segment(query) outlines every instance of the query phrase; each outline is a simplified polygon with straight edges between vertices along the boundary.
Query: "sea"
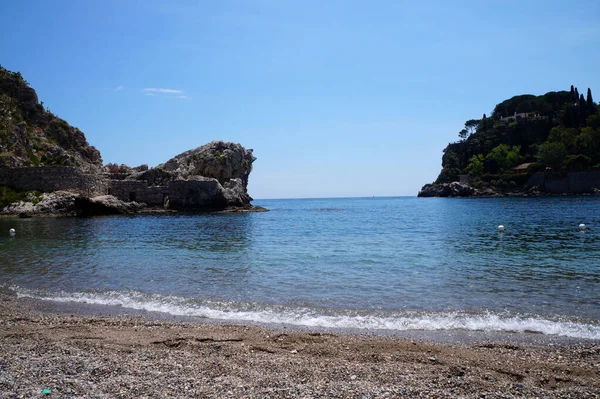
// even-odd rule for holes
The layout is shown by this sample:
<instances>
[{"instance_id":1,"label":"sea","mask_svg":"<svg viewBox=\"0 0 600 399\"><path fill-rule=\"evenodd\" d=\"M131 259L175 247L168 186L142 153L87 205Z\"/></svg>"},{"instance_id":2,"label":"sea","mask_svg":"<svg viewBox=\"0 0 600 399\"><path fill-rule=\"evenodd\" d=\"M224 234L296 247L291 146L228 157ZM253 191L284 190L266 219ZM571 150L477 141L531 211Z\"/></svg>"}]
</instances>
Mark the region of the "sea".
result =
<instances>
[{"instance_id":1,"label":"sea","mask_svg":"<svg viewBox=\"0 0 600 399\"><path fill-rule=\"evenodd\" d=\"M75 218L0 219L0 290L21 297L52 303L92 305L229 323L261 324L314 329L337 329L375 333L503 333L517 336L538 335L600 341L600 204L597 197L563 197L531 198L431 198L397 197L259 200L252 202L270 210L264 213L193 213Z\"/></svg>"}]
</instances>

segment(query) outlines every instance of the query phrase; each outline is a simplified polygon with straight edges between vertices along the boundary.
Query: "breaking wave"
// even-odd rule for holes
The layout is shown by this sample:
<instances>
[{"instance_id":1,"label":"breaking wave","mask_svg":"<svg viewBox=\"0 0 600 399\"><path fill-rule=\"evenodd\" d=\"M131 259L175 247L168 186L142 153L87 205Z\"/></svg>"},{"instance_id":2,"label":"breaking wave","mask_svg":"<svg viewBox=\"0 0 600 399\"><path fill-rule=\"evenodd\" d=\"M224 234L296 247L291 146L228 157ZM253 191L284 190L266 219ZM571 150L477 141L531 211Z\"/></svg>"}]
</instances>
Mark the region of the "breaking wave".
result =
<instances>
[{"instance_id":1,"label":"breaking wave","mask_svg":"<svg viewBox=\"0 0 600 399\"><path fill-rule=\"evenodd\" d=\"M224 321L290 325L317 328L331 328L400 331L422 330L427 331L460 330L468 331L537 333L583 339L600 339L600 325L572 321L559 318L551 319L528 315L500 314L491 312L477 313L456 311L452 312L407 312L391 314L371 314L338 310L321 310L299 307L299 308L230 302L202 301L174 296L164 296L133 291L121 292L49 292L29 290L18 287L10 287L18 296L50 301L115 306L136 310L162 313L179 316L206 318Z\"/></svg>"}]
</instances>

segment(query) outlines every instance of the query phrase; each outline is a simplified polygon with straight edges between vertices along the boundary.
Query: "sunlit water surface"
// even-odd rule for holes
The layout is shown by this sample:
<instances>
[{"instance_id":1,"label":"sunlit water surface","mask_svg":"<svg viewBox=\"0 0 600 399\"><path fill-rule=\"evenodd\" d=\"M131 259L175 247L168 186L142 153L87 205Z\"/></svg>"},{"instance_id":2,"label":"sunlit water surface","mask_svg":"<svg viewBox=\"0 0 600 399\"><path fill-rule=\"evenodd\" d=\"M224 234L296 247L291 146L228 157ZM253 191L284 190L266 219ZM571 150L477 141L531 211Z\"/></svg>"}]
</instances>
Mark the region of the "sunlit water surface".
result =
<instances>
[{"instance_id":1,"label":"sunlit water surface","mask_svg":"<svg viewBox=\"0 0 600 399\"><path fill-rule=\"evenodd\" d=\"M536 332L568 337L600 339L600 204L592 197L569 197L534 199L419 199L412 197L380 198L277 200L254 201L272 211L267 213L158 215L154 216L42 219L0 219L0 286L24 296L56 301L118 305L128 308L215 319L306 326L399 331L412 330L446 330ZM10 227L17 230L15 238L8 235ZM501 235L496 229L501 223L506 229ZM579 227L580 222L588 226L583 232Z\"/></svg>"}]
</instances>

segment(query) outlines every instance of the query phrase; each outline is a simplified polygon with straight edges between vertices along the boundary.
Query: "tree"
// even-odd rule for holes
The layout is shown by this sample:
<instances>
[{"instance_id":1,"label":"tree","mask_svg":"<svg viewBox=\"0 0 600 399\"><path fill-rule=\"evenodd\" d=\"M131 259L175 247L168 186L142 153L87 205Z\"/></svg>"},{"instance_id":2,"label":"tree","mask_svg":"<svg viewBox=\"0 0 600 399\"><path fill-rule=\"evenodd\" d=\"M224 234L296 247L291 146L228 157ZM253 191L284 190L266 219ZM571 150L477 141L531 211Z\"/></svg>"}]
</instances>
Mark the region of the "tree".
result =
<instances>
[{"instance_id":1,"label":"tree","mask_svg":"<svg viewBox=\"0 0 600 399\"><path fill-rule=\"evenodd\" d=\"M451 149L447 147L444 151L444 155L442 157L442 167L445 168L459 168L460 166L460 159L456 152Z\"/></svg>"},{"instance_id":2,"label":"tree","mask_svg":"<svg viewBox=\"0 0 600 399\"><path fill-rule=\"evenodd\" d=\"M590 157L594 156L594 129L590 127L584 127L581 131L581 133L576 136L574 140L574 147L573 154L582 154Z\"/></svg>"},{"instance_id":3,"label":"tree","mask_svg":"<svg viewBox=\"0 0 600 399\"><path fill-rule=\"evenodd\" d=\"M482 176L484 172L484 158L482 154L477 154L472 156L469 160L469 164L467 166L465 170L467 173L473 177L477 177L478 178Z\"/></svg>"},{"instance_id":4,"label":"tree","mask_svg":"<svg viewBox=\"0 0 600 399\"><path fill-rule=\"evenodd\" d=\"M594 113L586 118L586 122L585 123L586 125L595 129L600 128L600 113Z\"/></svg>"},{"instance_id":5,"label":"tree","mask_svg":"<svg viewBox=\"0 0 600 399\"><path fill-rule=\"evenodd\" d=\"M588 115L589 111L586 101L583 95L584 94L581 94L579 99L578 110L579 115L578 120L578 126L582 123L584 122Z\"/></svg>"},{"instance_id":6,"label":"tree","mask_svg":"<svg viewBox=\"0 0 600 399\"><path fill-rule=\"evenodd\" d=\"M461 130L458 134L460 138L464 139L468 137L470 135L476 132L481 123L481 120L478 120L472 119L465 122L465 128ZM485 113L484 116L485 118Z\"/></svg>"},{"instance_id":7,"label":"tree","mask_svg":"<svg viewBox=\"0 0 600 399\"><path fill-rule=\"evenodd\" d=\"M595 109L595 105L592 96L591 90L589 87L587 90L587 95L586 102L588 109L590 113L594 113Z\"/></svg>"},{"instance_id":8,"label":"tree","mask_svg":"<svg viewBox=\"0 0 600 399\"><path fill-rule=\"evenodd\" d=\"M550 133L547 140L549 142L558 143L562 144L566 151L571 152L575 151L575 140L578 133L578 129L574 128L567 128L560 126L558 126L551 129Z\"/></svg>"},{"instance_id":9,"label":"tree","mask_svg":"<svg viewBox=\"0 0 600 399\"><path fill-rule=\"evenodd\" d=\"M586 170L591 166L592 160L591 158L583 154L574 155L572 154L566 156L564 163L568 170Z\"/></svg>"},{"instance_id":10,"label":"tree","mask_svg":"<svg viewBox=\"0 0 600 399\"><path fill-rule=\"evenodd\" d=\"M501 172L509 169L520 164L523 158L520 153L521 147L519 146L510 146L506 144L501 144L492 149L492 151L484 158L491 163L495 164Z\"/></svg>"},{"instance_id":11,"label":"tree","mask_svg":"<svg viewBox=\"0 0 600 399\"><path fill-rule=\"evenodd\" d=\"M469 134L469 135L474 133L477 129L479 126L481 122L481 120L478 120L472 119L465 122L465 127Z\"/></svg>"},{"instance_id":12,"label":"tree","mask_svg":"<svg viewBox=\"0 0 600 399\"><path fill-rule=\"evenodd\" d=\"M575 90L573 85L571 85L570 89L570 93L572 101L575 101L576 99L575 94Z\"/></svg>"},{"instance_id":13,"label":"tree","mask_svg":"<svg viewBox=\"0 0 600 399\"><path fill-rule=\"evenodd\" d=\"M551 167L553 171L557 172L561 170L563 162L567 154L565 147L562 143L556 142L545 142L539 146L537 157L540 162L546 165Z\"/></svg>"}]
</instances>

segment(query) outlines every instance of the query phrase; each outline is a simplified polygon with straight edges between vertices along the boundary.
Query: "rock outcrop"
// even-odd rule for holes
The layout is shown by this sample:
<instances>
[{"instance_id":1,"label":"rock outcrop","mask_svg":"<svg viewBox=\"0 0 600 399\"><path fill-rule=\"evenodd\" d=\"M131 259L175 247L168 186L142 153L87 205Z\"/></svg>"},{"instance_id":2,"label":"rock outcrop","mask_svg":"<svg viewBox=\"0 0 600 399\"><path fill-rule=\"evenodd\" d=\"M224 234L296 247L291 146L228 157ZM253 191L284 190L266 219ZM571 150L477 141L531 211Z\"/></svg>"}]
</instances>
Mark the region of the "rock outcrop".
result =
<instances>
[{"instance_id":1,"label":"rock outcrop","mask_svg":"<svg viewBox=\"0 0 600 399\"><path fill-rule=\"evenodd\" d=\"M214 141L205 145L178 155L154 168L132 173L123 177L124 181L144 181L150 186L169 186L169 207L176 209L221 209L231 207L247 207L252 199L247 192L247 187L249 176L252 170L252 163L257 159L252 155L253 149L246 149L238 143ZM125 166L119 169L126 170Z\"/></svg>"},{"instance_id":2,"label":"rock outcrop","mask_svg":"<svg viewBox=\"0 0 600 399\"><path fill-rule=\"evenodd\" d=\"M78 194L66 191L55 191L57 192L44 193L39 196L32 193L28 194L25 200L13 203L0 210L0 215L17 215L23 217L27 217L43 215L54 216L60 216L73 215L75 210L74 206L75 200L80 195Z\"/></svg>"},{"instance_id":3,"label":"rock outcrop","mask_svg":"<svg viewBox=\"0 0 600 399\"><path fill-rule=\"evenodd\" d=\"M38 196L34 194L29 194L25 200L17 202L7 206L0 210L0 215L11 216L18 216L24 218L38 216L89 216L119 214L130 214L138 212L147 208L143 205L136 202L126 202L109 195L99 196L90 198L80 194L66 191L55 191L57 192L45 193Z\"/></svg>"},{"instance_id":4,"label":"rock outcrop","mask_svg":"<svg viewBox=\"0 0 600 399\"><path fill-rule=\"evenodd\" d=\"M510 191L497 189L488 187L486 188L476 189L467 184L465 184L458 182L454 182L450 183L425 184L416 196L421 197L490 197L513 196L538 196L542 194L535 189L530 190L527 192L516 190Z\"/></svg>"},{"instance_id":5,"label":"rock outcrop","mask_svg":"<svg viewBox=\"0 0 600 399\"><path fill-rule=\"evenodd\" d=\"M78 215L117 214L138 212L142 210L186 210L205 211L236 210L249 211L254 209L250 203L252 199L247 192L247 184L253 161L252 150L247 150L238 144L217 141L179 156L170 161L168 171L164 164L150 170L146 167L130 168L123 165L117 167L116 173L108 173L108 166L103 174L88 174L74 167L42 167L0 168L0 187L5 186L11 188L13 197L22 201L6 206L1 213L11 215L66 214L70 212ZM39 192L50 193L61 191L78 196L57 204L51 202L52 197L23 201L22 196ZM220 178L201 176L196 173L206 173ZM215 163L214 159L223 159L222 163ZM217 150L216 156L209 150Z\"/></svg>"},{"instance_id":6,"label":"rock outcrop","mask_svg":"<svg viewBox=\"0 0 600 399\"><path fill-rule=\"evenodd\" d=\"M80 196L76 198L73 204L76 215L81 216L92 216L118 214L132 214L145 209L146 205L135 202L126 202L118 199L111 195L104 195L91 198Z\"/></svg>"},{"instance_id":7,"label":"rock outcrop","mask_svg":"<svg viewBox=\"0 0 600 399\"><path fill-rule=\"evenodd\" d=\"M253 155L253 149L246 149L239 144L220 141L213 142L180 154L160 165L156 168L173 174L176 179L188 179L194 176L201 176L216 179L221 185L227 189L226 197L234 202L248 203L252 198L247 197L247 187L249 175L252 170L252 164L256 159Z\"/></svg>"},{"instance_id":8,"label":"rock outcrop","mask_svg":"<svg viewBox=\"0 0 600 399\"><path fill-rule=\"evenodd\" d=\"M475 193L475 189L474 189L468 185L457 182L451 182L453 183L431 184L425 184L419 193L418 192L418 197L466 197L471 196Z\"/></svg>"},{"instance_id":9,"label":"rock outcrop","mask_svg":"<svg viewBox=\"0 0 600 399\"><path fill-rule=\"evenodd\" d=\"M125 165L109 164L103 167L100 152L88 143L83 133L45 109L39 101L36 93L20 75L0 67L0 187L8 188L20 196L0 198L0 203L14 202L4 208L0 213L13 215L68 214L92 215L137 212L144 207L181 210L220 210L236 208L252 210L251 199L247 190L248 180L255 158L250 150L236 143L216 141L178 155L155 168L144 165L132 168ZM28 193L44 193L41 198L22 199Z\"/></svg>"}]
</instances>

